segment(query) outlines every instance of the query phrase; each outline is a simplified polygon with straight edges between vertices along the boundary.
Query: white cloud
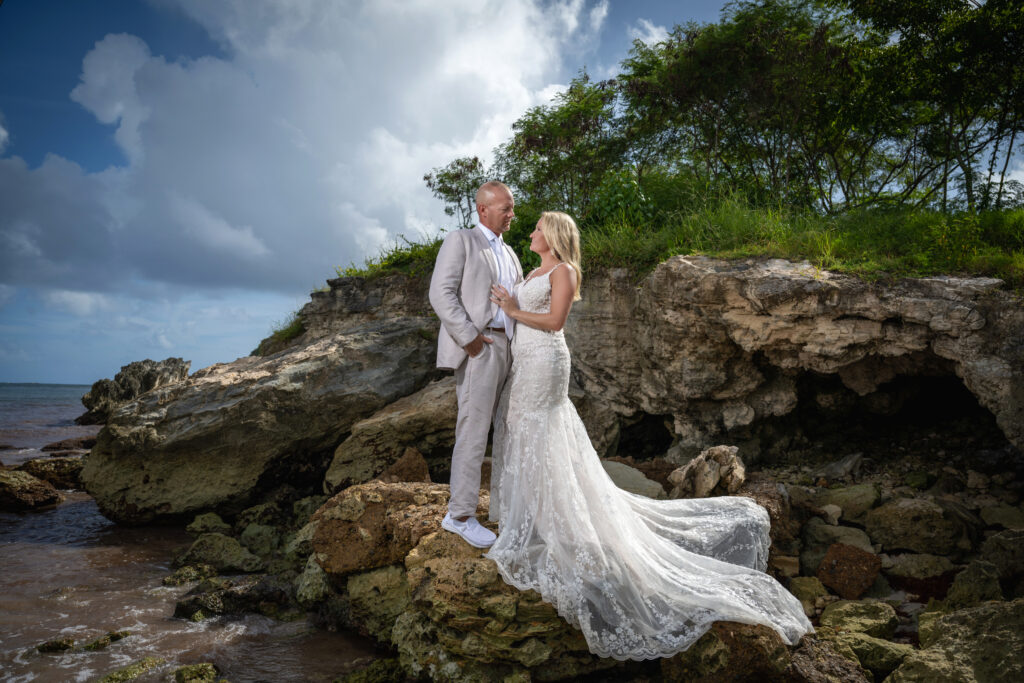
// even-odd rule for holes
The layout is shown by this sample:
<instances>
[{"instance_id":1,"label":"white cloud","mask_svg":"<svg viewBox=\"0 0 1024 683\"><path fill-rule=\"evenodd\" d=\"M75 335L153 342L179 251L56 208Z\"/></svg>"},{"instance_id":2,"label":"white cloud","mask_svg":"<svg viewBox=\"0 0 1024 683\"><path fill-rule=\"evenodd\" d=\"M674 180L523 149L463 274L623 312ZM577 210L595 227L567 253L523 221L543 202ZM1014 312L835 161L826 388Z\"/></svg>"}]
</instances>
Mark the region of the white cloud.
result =
<instances>
[{"instance_id":1,"label":"white cloud","mask_svg":"<svg viewBox=\"0 0 1024 683\"><path fill-rule=\"evenodd\" d=\"M43 300L51 308L78 316L89 316L101 311L106 311L112 308L110 300L105 295L89 292L62 290L54 290L43 293Z\"/></svg>"},{"instance_id":2,"label":"white cloud","mask_svg":"<svg viewBox=\"0 0 1024 683\"><path fill-rule=\"evenodd\" d=\"M4 126L2 113L0 113L0 155L4 152L9 141L10 137L8 130Z\"/></svg>"},{"instance_id":3,"label":"white cloud","mask_svg":"<svg viewBox=\"0 0 1024 683\"><path fill-rule=\"evenodd\" d=\"M632 39L638 39L647 45L651 45L665 41L668 37L668 30L663 26L654 24L646 19L640 18L636 23L628 28L628 33Z\"/></svg>"},{"instance_id":4,"label":"white cloud","mask_svg":"<svg viewBox=\"0 0 1024 683\"><path fill-rule=\"evenodd\" d=\"M111 33L84 56L80 81L70 97L113 129L129 165L89 174L68 160L52 157L33 170L18 159L0 159L0 267L7 283L73 290L116 291L128 282L146 281L195 288L236 288L292 292L309 287L311 273L331 278L335 266L360 261L400 234L415 235L450 222L421 180L424 173L461 155L478 155L489 161L493 148L509 137L511 124L529 107L546 101L579 63L579 53L594 44L608 13L608 0L519 0L504 2L401 0L312 0L284 3L277 0L154 0L156 5L191 16L222 46L223 56L169 62L135 36Z\"/></svg>"},{"instance_id":5,"label":"white cloud","mask_svg":"<svg viewBox=\"0 0 1024 683\"><path fill-rule=\"evenodd\" d=\"M0 284L0 309L3 309L13 298L17 289L11 285Z\"/></svg>"}]
</instances>

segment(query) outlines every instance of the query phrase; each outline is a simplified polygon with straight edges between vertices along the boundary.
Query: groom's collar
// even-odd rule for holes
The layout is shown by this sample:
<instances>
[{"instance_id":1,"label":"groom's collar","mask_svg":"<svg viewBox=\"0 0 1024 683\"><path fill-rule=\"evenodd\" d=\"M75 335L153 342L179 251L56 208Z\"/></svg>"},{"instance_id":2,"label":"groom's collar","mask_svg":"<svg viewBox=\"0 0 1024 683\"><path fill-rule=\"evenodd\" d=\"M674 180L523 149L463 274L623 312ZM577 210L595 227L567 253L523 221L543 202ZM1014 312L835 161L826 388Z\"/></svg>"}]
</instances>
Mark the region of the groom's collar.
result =
<instances>
[{"instance_id":1,"label":"groom's collar","mask_svg":"<svg viewBox=\"0 0 1024 683\"><path fill-rule=\"evenodd\" d=\"M476 225L477 229L481 230L489 242L496 240L503 242L501 235L495 233L478 221Z\"/></svg>"}]
</instances>

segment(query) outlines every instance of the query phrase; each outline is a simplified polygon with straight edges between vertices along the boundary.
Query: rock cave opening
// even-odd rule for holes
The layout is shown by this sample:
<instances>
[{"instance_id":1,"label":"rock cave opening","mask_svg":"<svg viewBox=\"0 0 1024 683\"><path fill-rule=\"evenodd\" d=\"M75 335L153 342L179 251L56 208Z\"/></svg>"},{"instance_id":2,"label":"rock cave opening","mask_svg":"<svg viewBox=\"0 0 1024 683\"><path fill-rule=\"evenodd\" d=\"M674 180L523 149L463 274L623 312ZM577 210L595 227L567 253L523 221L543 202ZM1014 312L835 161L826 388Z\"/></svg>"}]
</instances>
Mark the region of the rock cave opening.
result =
<instances>
[{"instance_id":1,"label":"rock cave opening","mask_svg":"<svg viewBox=\"0 0 1024 683\"><path fill-rule=\"evenodd\" d=\"M946 463L987 472L1010 469L1024 471L1024 457L1007 439L990 411L981 405L949 367L947 372L936 372L934 366L925 374L900 374L877 386L874 391L861 395L847 387L839 376L806 372L796 378L798 399L796 408L789 415L764 421L755 427L760 461L775 464L819 463L838 460L853 453L862 453L867 463L879 464L909 456L916 458L937 471Z\"/></svg>"},{"instance_id":2,"label":"rock cave opening","mask_svg":"<svg viewBox=\"0 0 1024 683\"><path fill-rule=\"evenodd\" d=\"M665 455L675 439L672 430L673 419L671 415L662 415L646 413L640 413L628 421L624 419L620 426L620 431L615 455L632 457L637 460L645 460Z\"/></svg>"}]
</instances>

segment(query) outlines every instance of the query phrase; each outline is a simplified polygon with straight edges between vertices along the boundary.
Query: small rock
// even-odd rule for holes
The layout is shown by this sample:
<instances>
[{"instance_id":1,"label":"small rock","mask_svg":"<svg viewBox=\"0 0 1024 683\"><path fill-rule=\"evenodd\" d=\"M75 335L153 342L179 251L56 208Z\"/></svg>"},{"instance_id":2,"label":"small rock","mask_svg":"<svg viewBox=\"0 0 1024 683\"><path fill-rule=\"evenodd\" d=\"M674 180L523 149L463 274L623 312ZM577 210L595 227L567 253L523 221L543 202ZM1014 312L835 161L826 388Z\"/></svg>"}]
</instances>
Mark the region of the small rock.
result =
<instances>
[{"instance_id":1,"label":"small rock","mask_svg":"<svg viewBox=\"0 0 1024 683\"><path fill-rule=\"evenodd\" d=\"M49 483L37 478L26 472L15 470L0 470L0 511L11 512L20 512L45 508L53 506L63 502L64 496Z\"/></svg>"},{"instance_id":2,"label":"small rock","mask_svg":"<svg viewBox=\"0 0 1024 683\"><path fill-rule=\"evenodd\" d=\"M796 683L867 683L872 680L868 672L864 671L857 660L856 656L849 647L836 642L831 642L823 638L807 635L802 638L799 645L792 653L792 659L784 680ZM846 654L840 651L845 648Z\"/></svg>"},{"instance_id":3,"label":"small rock","mask_svg":"<svg viewBox=\"0 0 1024 683\"><path fill-rule=\"evenodd\" d=\"M251 524L260 524L268 526L276 526L282 522L282 512L278 506L273 503L262 503L246 509L241 512L235 521L235 529L242 530Z\"/></svg>"},{"instance_id":4,"label":"small rock","mask_svg":"<svg viewBox=\"0 0 1024 683\"><path fill-rule=\"evenodd\" d=\"M894 500L868 512L865 518L866 529L871 538L882 545L887 550L908 550L923 553L948 554L956 549L958 542L965 533L964 525L958 520L944 514L943 508L933 502L919 498L902 498Z\"/></svg>"},{"instance_id":5,"label":"small rock","mask_svg":"<svg viewBox=\"0 0 1024 683\"><path fill-rule=\"evenodd\" d=\"M309 522L310 519L317 509L323 505L329 498L325 495L314 495L295 501L292 506L292 525L296 528L300 528Z\"/></svg>"},{"instance_id":6,"label":"small rock","mask_svg":"<svg viewBox=\"0 0 1024 683\"><path fill-rule=\"evenodd\" d=\"M403 683L408 679L398 659L394 657L389 659L378 659L371 662L368 666L349 673L340 678L334 683Z\"/></svg>"},{"instance_id":7,"label":"small rock","mask_svg":"<svg viewBox=\"0 0 1024 683\"><path fill-rule=\"evenodd\" d=\"M74 639L70 637L62 637L56 639L50 640L36 646L36 650L41 653L51 653L65 651L72 648L74 645Z\"/></svg>"},{"instance_id":8,"label":"small rock","mask_svg":"<svg viewBox=\"0 0 1024 683\"><path fill-rule=\"evenodd\" d=\"M883 602L868 601L862 602L841 600L827 606L821 615L820 622L823 626L829 626L839 631L847 631L863 633L879 638L887 639L891 638L898 624L898 618L893 607Z\"/></svg>"},{"instance_id":9,"label":"small rock","mask_svg":"<svg viewBox=\"0 0 1024 683\"><path fill-rule=\"evenodd\" d=\"M174 671L174 679L176 683L215 683L219 673L216 667L211 663L199 663L180 667Z\"/></svg>"},{"instance_id":10,"label":"small rock","mask_svg":"<svg viewBox=\"0 0 1024 683\"><path fill-rule=\"evenodd\" d=\"M211 565L207 564L199 564L183 566L170 575L163 578L162 583L166 586L181 586L187 583L198 581L218 575L217 569Z\"/></svg>"},{"instance_id":11,"label":"small rock","mask_svg":"<svg viewBox=\"0 0 1024 683\"><path fill-rule=\"evenodd\" d=\"M826 504L820 508L826 522L831 525L835 526L838 525L839 518L842 516L843 510L838 505L830 504Z\"/></svg>"},{"instance_id":12,"label":"small rock","mask_svg":"<svg viewBox=\"0 0 1024 683\"><path fill-rule=\"evenodd\" d=\"M813 517L802 527L802 536L804 549L800 554L801 573L807 575L815 575L817 570L829 547L835 543L841 543L859 548L867 552L874 552L871 540L865 532L856 528L845 526L831 526L819 517Z\"/></svg>"},{"instance_id":13,"label":"small rock","mask_svg":"<svg viewBox=\"0 0 1024 683\"><path fill-rule=\"evenodd\" d=\"M165 663L164 659L153 657L146 657L139 661L117 670L101 678L98 683L121 683L132 680L140 676L144 673L152 669Z\"/></svg>"},{"instance_id":14,"label":"small rock","mask_svg":"<svg viewBox=\"0 0 1024 683\"><path fill-rule=\"evenodd\" d=\"M130 631L125 630L121 631L110 632L84 646L84 650L93 651L102 650L109 646L112 642L116 642L130 635Z\"/></svg>"},{"instance_id":15,"label":"small rock","mask_svg":"<svg viewBox=\"0 0 1024 683\"><path fill-rule=\"evenodd\" d=\"M186 531L193 536L198 536L207 533L213 533L228 534L231 530L231 526L226 523L218 514L210 512L197 515L190 524L186 527Z\"/></svg>"},{"instance_id":16,"label":"small rock","mask_svg":"<svg viewBox=\"0 0 1024 683\"><path fill-rule=\"evenodd\" d=\"M800 570L800 561L798 556L771 554L769 558L768 567L769 571L773 576L790 578L799 576Z\"/></svg>"},{"instance_id":17,"label":"small rock","mask_svg":"<svg viewBox=\"0 0 1024 683\"><path fill-rule=\"evenodd\" d=\"M839 507L842 512L841 516L844 520L858 524L863 524L866 513L877 505L880 499L880 493L878 487L873 484L865 483L852 486L834 489L823 489L815 494L814 501L818 506L834 505Z\"/></svg>"},{"instance_id":18,"label":"small rock","mask_svg":"<svg viewBox=\"0 0 1024 683\"><path fill-rule=\"evenodd\" d=\"M265 558L273 554L280 543L280 535L275 527L255 523L247 526L242 532L239 539L242 545L257 556Z\"/></svg>"},{"instance_id":19,"label":"small rock","mask_svg":"<svg viewBox=\"0 0 1024 683\"><path fill-rule=\"evenodd\" d=\"M1000 577L1005 580L1015 580L1024 575L1024 530L1016 529L998 532L985 540L981 547L980 558L992 563L997 567Z\"/></svg>"},{"instance_id":20,"label":"small rock","mask_svg":"<svg viewBox=\"0 0 1024 683\"><path fill-rule=\"evenodd\" d=\"M815 615L816 599L828 596L828 591L817 577L794 577L789 583L788 588L789 592L799 599L807 616L811 617Z\"/></svg>"},{"instance_id":21,"label":"small rock","mask_svg":"<svg viewBox=\"0 0 1024 683\"><path fill-rule=\"evenodd\" d=\"M737 454L739 449L734 446L715 446L705 450L684 466L669 474L669 480L675 488L669 493L669 498L701 498L713 495L734 494L741 488L746 478L745 466Z\"/></svg>"},{"instance_id":22,"label":"small rock","mask_svg":"<svg viewBox=\"0 0 1024 683\"><path fill-rule=\"evenodd\" d=\"M879 573L881 566L881 559L875 554L856 547L840 543L836 543L829 547L817 570L817 576L823 584L834 590L844 599L854 600L862 596L874 582Z\"/></svg>"},{"instance_id":23,"label":"small rock","mask_svg":"<svg viewBox=\"0 0 1024 683\"><path fill-rule=\"evenodd\" d=\"M262 560L245 549L237 540L219 533L205 533L200 536L185 553L175 559L175 564L180 567L189 564L207 564L213 566L218 572L229 571L253 572L261 570L263 564Z\"/></svg>"},{"instance_id":24,"label":"small rock","mask_svg":"<svg viewBox=\"0 0 1024 683\"><path fill-rule=\"evenodd\" d=\"M907 473L904 477L904 484L907 486L917 490L925 490L934 484L936 480L936 476L928 471L918 470Z\"/></svg>"},{"instance_id":25,"label":"small rock","mask_svg":"<svg viewBox=\"0 0 1024 683\"><path fill-rule=\"evenodd\" d=\"M976 680L969 668L955 661L941 651L922 650L910 652L892 675L885 679L885 683L962 683Z\"/></svg>"},{"instance_id":26,"label":"small rock","mask_svg":"<svg viewBox=\"0 0 1024 683\"><path fill-rule=\"evenodd\" d=\"M999 572L997 567L992 563L982 560L975 560L970 563L967 568L957 574L943 604L945 609L952 610L969 607L988 600L1003 600L1003 595L999 580Z\"/></svg>"},{"instance_id":27,"label":"small rock","mask_svg":"<svg viewBox=\"0 0 1024 683\"><path fill-rule=\"evenodd\" d=\"M973 470L967 470L967 487L973 489L986 489L990 484L989 477Z\"/></svg>"},{"instance_id":28,"label":"small rock","mask_svg":"<svg viewBox=\"0 0 1024 683\"><path fill-rule=\"evenodd\" d=\"M307 560L304 571L297 578L295 584L296 598L300 605L309 608L321 602L329 595L331 588L327 575L311 555Z\"/></svg>"},{"instance_id":29,"label":"small rock","mask_svg":"<svg viewBox=\"0 0 1024 683\"><path fill-rule=\"evenodd\" d=\"M80 475L83 465L82 459L78 457L54 457L50 458L41 458L30 460L20 465L18 469L46 482L59 489L77 489L81 487L80 480Z\"/></svg>"},{"instance_id":30,"label":"small rock","mask_svg":"<svg viewBox=\"0 0 1024 683\"><path fill-rule=\"evenodd\" d=\"M1009 529L1024 529L1024 511L1017 507L1009 505L995 505L997 506L987 507L980 510L980 516L988 526L999 526Z\"/></svg>"},{"instance_id":31,"label":"small rock","mask_svg":"<svg viewBox=\"0 0 1024 683\"><path fill-rule=\"evenodd\" d=\"M837 461L828 464L812 472L811 477L816 480L822 479L828 482L832 482L844 480L845 478L858 475L863 458L863 453L853 453Z\"/></svg>"},{"instance_id":32,"label":"small rock","mask_svg":"<svg viewBox=\"0 0 1024 683\"><path fill-rule=\"evenodd\" d=\"M96 445L97 440L95 436L87 436L83 437L75 437L62 440L48 444L39 449L44 452L61 451L70 451L89 450Z\"/></svg>"},{"instance_id":33,"label":"small rock","mask_svg":"<svg viewBox=\"0 0 1024 683\"><path fill-rule=\"evenodd\" d=\"M900 665L916 649L911 645L895 643L858 632L837 633L836 638L850 647L863 667L871 671L876 676L876 680L881 681Z\"/></svg>"}]
</instances>

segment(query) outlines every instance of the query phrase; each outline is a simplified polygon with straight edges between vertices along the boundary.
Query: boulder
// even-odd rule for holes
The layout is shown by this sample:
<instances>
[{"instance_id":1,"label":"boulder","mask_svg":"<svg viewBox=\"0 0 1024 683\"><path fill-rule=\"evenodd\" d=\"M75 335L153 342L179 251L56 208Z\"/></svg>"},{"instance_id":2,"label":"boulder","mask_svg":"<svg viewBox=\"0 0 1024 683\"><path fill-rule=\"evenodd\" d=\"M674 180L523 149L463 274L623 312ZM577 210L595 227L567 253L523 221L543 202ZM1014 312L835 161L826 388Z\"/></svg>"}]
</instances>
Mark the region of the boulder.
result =
<instances>
[{"instance_id":1,"label":"boulder","mask_svg":"<svg viewBox=\"0 0 1024 683\"><path fill-rule=\"evenodd\" d=\"M258 571L262 568L263 564L259 557L252 554L235 539L219 533L204 533L198 537L186 551L175 559L174 564L178 566L197 564L209 564L221 572L251 572Z\"/></svg>"},{"instance_id":2,"label":"boulder","mask_svg":"<svg viewBox=\"0 0 1024 683\"><path fill-rule=\"evenodd\" d=\"M883 639L871 636L865 633L849 631L835 634L836 640L848 646L853 651L861 665L875 675L877 680L882 680L898 667L908 656L916 651L912 645L891 642Z\"/></svg>"},{"instance_id":3,"label":"boulder","mask_svg":"<svg viewBox=\"0 0 1024 683\"><path fill-rule=\"evenodd\" d=\"M186 527L186 531L193 536L198 536L207 533L212 533L229 534L232 527L222 520L220 516L215 513L204 513L196 516L190 524Z\"/></svg>"},{"instance_id":4,"label":"boulder","mask_svg":"<svg viewBox=\"0 0 1024 683\"><path fill-rule=\"evenodd\" d=\"M80 488L80 475L83 465L83 459L79 457L50 457L30 460L20 465L18 469L26 472L37 478L48 482L56 488L61 489L75 489Z\"/></svg>"},{"instance_id":5,"label":"boulder","mask_svg":"<svg viewBox=\"0 0 1024 683\"><path fill-rule=\"evenodd\" d=\"M601 463L605 470L616 486L631 493L657 499L663 499L667 497L665 491L659 483L648 478L639 470L619 462L602 459Z\"/></svg>"},{"instance_id":6,"label":"boulder","mask_svg":"<svg viewBox=\"0 0 1024 683\"><path fill-rule=\"evenodd\" d=\"M873 552L871 540L865 532L860 529L852 527L830 525L818 517L812 517L802 528L803 549L800 554L801 573L808 575L815 575L830 546L836 543L840 543L858 548L866 552Z\"/></svg>"},{"instance_id":7,"label":"boulder","mask_svg":"<svg viewBox=\"0 0 1024 683\"><path fill-rule=\"evenodd\" d=\"M80 399L88 411L75 419L76 423L83 425L104 424L118 407L153 389L182 381L187 377L191 362L176 358L168 358L159 362L148 359L131 363L122 367L113 380L102 379L94 383L89 391Z\"/></svg>"},{"instance_id":8,"label":"boulder","mask_svg":"<svg viewBox=\"0 0 1024 683\"><path fill-rule=\"evenodd\" d=\"M988 526L999 527L1010 529L1024 529L1024 511L1019 507L1003 504L982 508L980 511L980 516Z\"/></svg>"},{"instance_id":9,"label":"boulder","mask_svg":"<svg viewBox=\"0 0 1024 683\"><path fill-rule=\"evenodd\" d=\"M396 619L410 607L411 598L406 569L401 565L392 565L352 575L347 578L346 587L352 618L361 632L385 644L390 644Z\"/></svg>"},{"instance_id":10,"label":"boulder","mask_svg":"<svg viewBox=\"0 0 1024 683\"><path fill-rule=\"evenodd\" d=\"M336 449L324 481L324 492L331 494L351 485L366 482L380 475L401 458L408 448L414 448L421 453L448 460L454 441L454 433L457 408L454 377L446 377L413 394L400 399L353 425L351 433Z\"/></svg>"},{"instance_id":11,"label":"boulder","mask_svg":"<svg viewBox=\"0 0 1024 683\"><path fill-rule=\"evenodd\" d=\"M423 536L438 531L447 507L449 492L448 485L419 483L390 484L382 482L371 482L343 489L315 513L311 523L316 524L311 546L320 564L332 578L341 578L350 574L402 562ZM486 507L490 499L484 492L481 496L481 504Z\"/></svg>"},{"instance_id":12,"label":"boulder","mask_svg":"<svg viewBox=\"0 0 1024 683\"><path fill-rule=\"evenodd\" d=\"M819 506L836 505L842 510L841 519L845 521L863 525L866 513L879 503L880 494L876 485L868 483L835 489L820 489L813 501Z\"/></svg>"},{"instance_id":13,"label":"boulder","mask_svg":"<svg viewBox=\"0 0 1024 683\"><path fill-rule=\"evenodd\" d=\"M738 448L734 446L716 446L705 450L695 458L668 476L673 488L669 495L670 498L700 498L716 495L735 494L745 482L746 474L745 466L738 455Z\"/></svg>"},{"instance_id":14,"label":"boulder","mask_svg":"<svg viewBox=\"0 0 1024 683\"><path fill-rule=\"evenodd\" d=\"M943 603L943 608L948 611L972 606L988 600L1003 600L1003 595L999 580L999 572L997 567L991 563L983 560L976 560L969 563L968 567L956 575Z\"/></svg>"},{"instance_id":15,"label":"boulder","mask_svg":"<svg viewBox=\"0 0 1024 683\"><path fill-rule=\"evenodd\" d=\"M921 553L949 554L954 551L965 534L965 527L960 521L945 514L943 508L934 502L921 498L901 498L889 502L867 513L865 517L866 530L874 541L881 544L886 551L897 550L908 550Z\"/></svg>"},{"instance_id":16,"label":"boulder","mask_svg":"<svg viewBox=\"0 0 1024 683\"><path fill-rule=\"evenodd\" d=\"M670 681L695 681L707 682L727 680L776 680L783 679L791 663L791 653L775 631L762 625L737 624L726 622L716 624L686 651L660 661L663 679Z\"/></svg>"},{"instance_id":17,"label":"boulder","mask_svg":"<svg viewBox=\"0 0 1024 683\"><path fill-rule=\"evenodd\" d=\"M96 499L102 513L115 521L135 523L182 519L207 510L231 514L249 505L268 489L289 481L307 484L323 478L326 457L358 421L399 398L417 390L434 375L434 342L421 333L437 326L427 318L372 320L339 334L288 349L268 357L248 357L206 368L179 382L151 390L114 412L101 432L81 476L86 489Z\"/></svg>"},{"instance_id":18,"label":"boulder","mask_svg":"<svg viewBox=\"0 0 1024 683\"><path fill-rule=\"evenodd\" d=\"M885 683L975 683L979 680L974 677L973 673L968 665L963 664L948 656L945 652L934 650L923 650L912 652L906 656L898 669L885 679Z\"/></svg>"},{"instance_id":19,"label":"boulder","mask_svg":"<svg viewBox=\"0 0 1024 683\"><path fill-rule=\"evenodd\" d=\"M935 677L927 679L917 669L927 670L910 656L893 675L893 680L902 681L946 680L1007 682L1024 680L1024 598L1009 602L993 601L941 615L926 623L922 622L920 630L920 641L928 662L934 662ZM959 678L947 678L951 665Z\"/></svg>"},{"instance_id":20,"label":"boulder","mask_svg":"<svg viewBox=\"0 0 1024 683\"><path fill-rule=\"evenodd\" d=\"M817 570L817 576L825 586L831 588L844 599L855 600L860 597L871 587L879 573L881 566L881 559L875 554L856 547L837 542L829 547Z\"/></svg>"},{"instance_id":21,"label":"boulder","mask_svg":"<svg viewBox=\"0 0 1024 683\"><path fill-rule=\"evenodd\" d=\"M15 470L0 470L0 511L9 512L19 512L47 508L61 503L64 499L63 495L49 483L33 476L27 472Z\"/></svg>"},{"instance_id":22,"label":"boulder","mask_svg":"<svg viewBox=\"0 0 1024 683\"><path fill-rule=\"evenodd\" d=\"M1001 579L1009 581L1019 579L1024 573L1024 530L1007 530L995 534L986 539L981 547L980 558L989 562L996 566Z\"/></svg>"},{"instance_id":23,"label":"boulder","mask_svg":"<svg viewBox=\"0 0 1024 683\"><path fill-rule=\"evenodd\" d=\"M812 636L804 636L799 646L792 654L790 666L787 668L785 680L797 683L867 683L872 680L857 662L855 656L847 657L840 654L835 646L826 640Z\"/></svg>"},{"instance_id":24,"label":"boulder","mask_svg":"<svg viewBox=\"0 0 1024 683\"><path fill-rule=\"evenodd\" d=\"M879 638L888 639L892 637L898 624L898 619L893 607L886 603L875 601L856 601L840 600L827 606L821 614L820 622L822 626L828 626L838 631L842 631L862 633Z\"/></svg>"}]
</instances>

